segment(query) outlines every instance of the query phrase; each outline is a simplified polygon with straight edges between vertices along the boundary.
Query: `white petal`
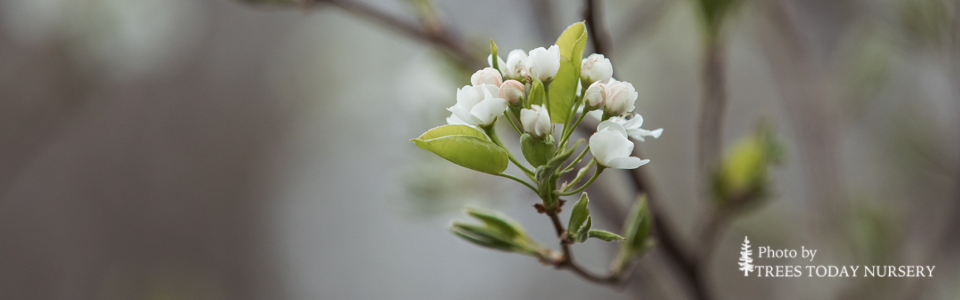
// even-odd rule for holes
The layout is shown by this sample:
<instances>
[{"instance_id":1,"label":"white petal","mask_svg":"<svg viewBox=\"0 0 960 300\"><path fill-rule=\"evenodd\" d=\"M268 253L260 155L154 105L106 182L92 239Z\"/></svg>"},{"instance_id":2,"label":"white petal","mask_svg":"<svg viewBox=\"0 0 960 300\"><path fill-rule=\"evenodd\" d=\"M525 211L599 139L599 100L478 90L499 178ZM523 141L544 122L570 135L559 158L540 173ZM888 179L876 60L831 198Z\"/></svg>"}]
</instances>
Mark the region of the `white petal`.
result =
<instances>
[{"instance_id":1,"label":"white petal","mask_svg":"<svg viewBox=\"0 0 960 300\"><path fill-rule=\"evenodd\" d=\"M466 110L469 110L483 99L483 95L480 89L474 86L467 85L462 88L457 90L457 106L460 106Z\"/></svg>"},{"instance_id":2,"label":"white petal","mask_svg":"<svg viewBox=\"0 0 960 300\"><path fill-rule=\"evenodd\" d=\"M506 100L501 98L491 98L493 97L485 99L476 105L469 113L480 121L477 125L488 125L494 122L495 118L502 114L506 109L508 104Z\"/></svg>"},{"instance_id":3,"label":"white petal","mask_svg":"<svg viewBox=\"0 0 960 300\"><path fill-rule=\"evenodd\" d=\"M643 119L641 115L637 114L636 114L629 120L628 120L623 124L626 129L638 129L642 126L643 122Z\"/></svg>"},{"instance_id":4,"label":"white petal","mask_svg":"<svg viewBox=\"0 0 960 300\"><path fill-rule=\"evenodd\" d=\"M452 125L472 125L462 120L461 118L457 117L455 113L453 113L448 117L446 119L447 124Z\"/></svg>"},{"instance_id":5,"label":"white petal","mask_svg":"<svg viewBox=\"0 0 960 300\"><path fill-rule=\"evenodd\" d=\"M649 163L649 160L642 160L636 157L619 157L611 160L607 166L611 168L622 169L634 169L646 164Z\"/></svg>"},{"instance_id":6,"label":"white petal","mask_svg":"<svg viewBox=\"0 0 960 300\"><path fill-rule=\"evenodd\" d=\"M616 121L612 120L608 120L600 123L597 130L598 132L602 131L607 130L613 131L620 134L624 139L628 136L626 131L624 127Z\"/></svg>"}]
</instances>

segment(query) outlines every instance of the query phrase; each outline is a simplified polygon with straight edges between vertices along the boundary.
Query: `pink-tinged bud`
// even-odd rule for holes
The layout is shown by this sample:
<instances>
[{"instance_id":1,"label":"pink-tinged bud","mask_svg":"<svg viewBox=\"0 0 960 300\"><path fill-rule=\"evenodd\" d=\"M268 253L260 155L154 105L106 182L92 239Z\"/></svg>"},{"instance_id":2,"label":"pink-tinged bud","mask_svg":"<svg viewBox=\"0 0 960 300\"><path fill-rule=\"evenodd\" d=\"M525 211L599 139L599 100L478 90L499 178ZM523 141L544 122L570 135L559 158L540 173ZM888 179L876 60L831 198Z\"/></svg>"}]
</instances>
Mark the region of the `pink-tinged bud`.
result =
<instances>
[{"instance_id":1,"label":"pink-tinged bud","mask_svg":"<svg viewBox=\"0 0 960 300\"><path fill-rule=\"evenodd\" d=\"M608 90L605 84L598 81L590 85L587 89L584 94L584 99L585 105L588 111L597 109L603 106L605 98L607 97Z\"/></svg>"},{"instance_id":2,"label":"pink-tinged bud","mask_svg":"<svg viewBox=\"0 0 960 300\"><path fill-rule=\"evenodd\" d=\"M491 67L487 67L476 72L471 76L471 83L476 86L484 84L488 84L493 85L499 87L502 83L502 77L499 71Z\"/></svg>"},{"instance_id":3,"label":"pink-tinged bud","mask_svg":"<svg viewBox=\"0 0 960 300\"><path fill-rule=\"evenodd\" d=\"M521 82L514 80L506 80L501 86L499 92L499 98L505 99L512 105L519 105L521 102L524 95L525 87Z\"/></svg>"}]
</instances>

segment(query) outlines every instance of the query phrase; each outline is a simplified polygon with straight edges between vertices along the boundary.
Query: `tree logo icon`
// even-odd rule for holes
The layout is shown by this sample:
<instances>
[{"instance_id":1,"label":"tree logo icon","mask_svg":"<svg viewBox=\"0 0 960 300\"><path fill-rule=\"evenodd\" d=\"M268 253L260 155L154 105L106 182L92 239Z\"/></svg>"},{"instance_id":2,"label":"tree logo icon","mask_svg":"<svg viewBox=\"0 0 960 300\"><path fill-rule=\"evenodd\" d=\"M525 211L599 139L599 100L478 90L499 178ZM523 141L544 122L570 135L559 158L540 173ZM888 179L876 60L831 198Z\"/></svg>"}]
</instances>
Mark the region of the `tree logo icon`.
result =
<instances>
[{"instance_id":1,"label":"tree logo icon","mask_svg":"<svg viewBox=\"0 0 960 300\"><path fill-rule=\"evenodd\" d=\"M750 243L746 235L741 248L742 249L741 253L740 251L741 257L739 261L740 269L738 270L744 271L745 276L749 276L749 272L753 271L754 267L752 264L753 261L751 257L752 256L752 252Z\"/></svg>"}]
</instances>

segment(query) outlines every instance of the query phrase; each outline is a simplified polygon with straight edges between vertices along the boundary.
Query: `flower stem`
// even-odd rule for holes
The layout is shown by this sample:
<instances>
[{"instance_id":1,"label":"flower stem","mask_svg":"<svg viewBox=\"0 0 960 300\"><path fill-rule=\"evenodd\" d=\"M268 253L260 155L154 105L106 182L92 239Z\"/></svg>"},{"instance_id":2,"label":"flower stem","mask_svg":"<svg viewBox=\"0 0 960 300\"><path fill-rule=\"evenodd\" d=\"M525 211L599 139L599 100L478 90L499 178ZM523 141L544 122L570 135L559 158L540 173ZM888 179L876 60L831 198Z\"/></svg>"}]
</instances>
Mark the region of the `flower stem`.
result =
<instances>
[{"instance_id":1,"label":"flower stem","mask_svg":"<svg viewBox=\"0 0 960 300\"><path fill-rule=\"evenodd\" d=\"M559 196L567 196L576 194L583 191L587 187L593 183L598 177L604 169L604 167L598 165L594 174L590 179L579 188L573 191L565 192L559 192L555 193ZM591 162L596 162L594 158ZM568 185L567 189L570 187Z\"/></svg>"},{"instance_id":2,"label":"flower stem","mask_svg":"<svg viewBox=\"0 0 960 300\"><path fill-rule=\"evenodd\" d=\"M510 115L505 114L504 116L509 122L518 135L522 135L523 134L522 132L513 119ZM514 110L512 107L510 110L511 113L511 115ZM517 122L519 122L519 117L518 120Z\"/></svg>"},{"instance_id":3,"label":"flower stem","mask_svg":"<svg viewBox=\"0 0 960 300\"><path fill-rule=\"evenodd\" d=\"M524 185L529 188L535 192L538 192L538 189L531 184L519 178L509 174L504 173L500 173L498 174L494 174L494 175L510 179L518 182Z\"/></svg>"},{"instance_id":4,"label":"flower stem","mask_svg":"<svg viewBox=\"0 0 960 300\"><path fill-rule=\"evenodd\" d=\"M570 171L572 171L576 164L580 162L587 152L589 151L590 147L588 144L586 147L568 166L561 170L562 171L558 174L564 174Z\"/></svg>"},{"instance_id":5,"label":"flower stem","mask_svg":"<svg viewBox=\"0 0 960 300\"><path fill-rule=\"evenodd\" d=\"M520 163L501 142L496 134L492 124L487 126L481 126L481 127L495 144L503 149L507 152L509 160L513 163L525 173L531 180L536 180L533 176L533 172L531 171Z\"/></svg>"}]
</instances>

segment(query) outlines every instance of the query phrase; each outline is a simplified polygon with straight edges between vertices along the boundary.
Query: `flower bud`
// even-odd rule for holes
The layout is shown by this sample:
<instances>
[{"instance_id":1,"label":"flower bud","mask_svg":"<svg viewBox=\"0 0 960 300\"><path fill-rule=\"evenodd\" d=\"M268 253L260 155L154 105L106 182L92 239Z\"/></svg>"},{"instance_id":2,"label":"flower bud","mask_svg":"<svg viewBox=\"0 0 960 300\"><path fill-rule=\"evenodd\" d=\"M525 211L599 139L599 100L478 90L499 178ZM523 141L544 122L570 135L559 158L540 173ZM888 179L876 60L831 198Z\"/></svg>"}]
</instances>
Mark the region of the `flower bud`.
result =
<instances>
[{"instance_id":1,"label":"flower bud","mask_svg":"<svg viewBox=\"0 0 960 300\"><path fill-rule=\"evenodd\" d=\"M594 110L600 108L603 104L608 92L608 89L606 85L599 81L597 81L590 85L587 89L584 94L584 100L587 111Z\"/></svg>"},{"instance_id":2,"label":"flower bud","mask_svg":"<svg viewBox=\"0 0 960 300\"><path fill-rule=\"evenodd\" d=\"M608 91L604 100L604 111L611 116L617 116L635 110L635 102L638 97L638 94L632 84L628 82L611 80L611 82L606 85Z\"/></svg>"},{"instance_id":3,"label":"flower bud","mask_svg":"<svg viewBox=\"0 0 960 300\"><path fill-rule=\"evenodd\" d=\"M542 48L544 47L539 47L530 51L526 64L530 76L539 80L542 82L547 82L553 79L556 75L560 67L560 61L561 57L559 52L559 48L556 44L547 49Z\"/></svg>"},{"instance_id":4,"label":"flower bud","mask_svg":"<svg viewBox=\"0 0 960 300\"><path fill-rule=\"evenodd\" d=\"M522 109L520 118L521 124L525 132L529 133L536 138L543 138L550 133L552 126L548 111L545 108L538 105L532 105L530 109Z\"/></svg>"},{"instance_id":5,"label":"flower bud","mask_svg":"<svg viewBox=\"0 0 960 300\"><path fill-rule=\"evenodd\" d=\"M527 52L519 48L511 51L508 55L506 63L501 63L500 66L504 76L508 79L520 80L528 75L526 69L526 62L528 58Z\"/></svg>"},{"instance_id":6,"label":"flower bud","mask_svg":"<svg viewBox=\"0 0 960 300\"><path fill-rule=\"evenodd\" d=\"M501 85L503 80L499 71L491 67L487 67L476 72L471 76L471 83L476 86L483 84L487 84L494 85L498 87Z\"/></svg>"},{"instance_id":7,"label":"flower bud","mask_svg":"<svg viewBox=\"0 0 960 300\"><path fill-rule=\"evenodd\" d=\"M607 82L611 79L613 72L612 65L609 59L605 58L603 54L597 54L595 53L582 60L580 77L585 83L602 82Z\"/></svg>"},{"instance_id":8,"label":"flower bud","mask_svg":"<svg viewBox=\"0 0 960 300\"><path fill-rule=\"evenodd\" d=\"M499 93L499 98L505 99L512 105L520 105L523 97L525 88L523 84L518 81L514 80L507 80L501 85Z\"/></svg>"}]
</instances>

